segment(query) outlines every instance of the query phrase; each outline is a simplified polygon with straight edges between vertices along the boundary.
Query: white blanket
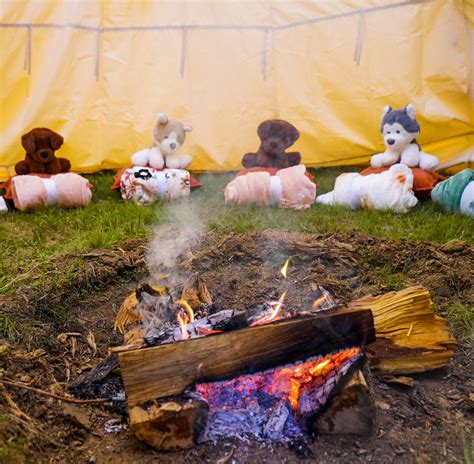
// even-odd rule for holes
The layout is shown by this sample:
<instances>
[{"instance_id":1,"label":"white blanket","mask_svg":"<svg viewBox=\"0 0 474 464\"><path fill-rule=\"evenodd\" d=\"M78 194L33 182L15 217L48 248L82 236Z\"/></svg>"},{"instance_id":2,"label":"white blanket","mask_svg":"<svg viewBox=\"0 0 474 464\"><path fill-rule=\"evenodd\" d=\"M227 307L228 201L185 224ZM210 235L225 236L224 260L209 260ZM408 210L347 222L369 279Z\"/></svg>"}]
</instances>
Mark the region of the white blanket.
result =
<instances>
[{"instance_id":1,"label":"white blanket","mask_svg":"<svg viewBox=\"0 0 474 464\"><path fill-rule=\"evenodd\" d=\"M416 205L418 201L413 192L413 175L411 169L404 165L400 164L394 164L389 170L379 174L371 174L366 176L362 176L357 173L349 173L341 174L336 180L334 190L328 193L321 195L316 198L316 203L331 205L345 205L350 206L354 209L361 208L379 210L390 210L399 213L404 213Z\"/></svg>"}]
</instances>

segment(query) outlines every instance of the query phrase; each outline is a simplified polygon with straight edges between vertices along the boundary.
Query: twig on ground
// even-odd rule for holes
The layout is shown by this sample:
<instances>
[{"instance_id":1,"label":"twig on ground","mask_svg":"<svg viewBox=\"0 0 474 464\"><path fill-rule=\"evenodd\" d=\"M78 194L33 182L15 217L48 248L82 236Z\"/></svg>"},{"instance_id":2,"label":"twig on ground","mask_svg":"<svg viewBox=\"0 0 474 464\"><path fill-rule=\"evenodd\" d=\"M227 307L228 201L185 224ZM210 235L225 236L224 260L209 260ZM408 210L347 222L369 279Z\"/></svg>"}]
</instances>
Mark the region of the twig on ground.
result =
<instances>
[{"instance_id":1,"label":"twig on ground","mask_svg":"<svg viewBox=\"0 0 474 464\"><path fill-rule=\"evenodd\" d=\"M24 389L35 393L54 398L61 401L77 404L89 404L110 402L111 400L108 398L84 399L85 400L80 399L70 398L62 396L49 392L19 383L8 380L0 379L0 384L7 385Z\"/></svg>"}]
</instances>

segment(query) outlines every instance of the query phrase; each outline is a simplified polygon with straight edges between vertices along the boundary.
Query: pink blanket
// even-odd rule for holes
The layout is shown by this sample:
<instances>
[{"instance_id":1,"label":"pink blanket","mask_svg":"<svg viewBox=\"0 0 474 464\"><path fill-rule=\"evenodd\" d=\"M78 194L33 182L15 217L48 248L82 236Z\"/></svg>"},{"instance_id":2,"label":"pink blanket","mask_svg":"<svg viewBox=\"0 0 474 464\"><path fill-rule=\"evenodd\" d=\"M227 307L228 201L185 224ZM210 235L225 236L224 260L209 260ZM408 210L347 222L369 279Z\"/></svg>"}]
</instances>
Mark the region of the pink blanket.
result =
<instances>
[{"instance_id":1,"label":"pink blanket","mask_svg":"<svg viewBox=\"0 0 474 464\"><path fill-rule=\"evenodd\" d=\"M86 205L90 202L92 195L89 182L84 178L77 174L71 173L53 175L48 179L35 176L22 175L13 177L11 181L12 195L15 207L19 210L24 212L32 209L41 208L52 205L57 205L61 207L66 208Z\"/></svg>"},{"instance_id":2,"label":"pink blanket","mask_svg":"<svg viewBox=\"0 0 474 464\"><path fill-rule=\"evenodd\" d=\"M309 208L314 202L316 194L316 185L308 179L305 173L306 170L304 165L299 165L284 169L278 171L275 176L271 176L268 172L251 172L237 177L228 184L224 191L226 204L257 204L263 206L268 206L274 204L284 208L303 209Z\"/></svg>"}]
</instances>

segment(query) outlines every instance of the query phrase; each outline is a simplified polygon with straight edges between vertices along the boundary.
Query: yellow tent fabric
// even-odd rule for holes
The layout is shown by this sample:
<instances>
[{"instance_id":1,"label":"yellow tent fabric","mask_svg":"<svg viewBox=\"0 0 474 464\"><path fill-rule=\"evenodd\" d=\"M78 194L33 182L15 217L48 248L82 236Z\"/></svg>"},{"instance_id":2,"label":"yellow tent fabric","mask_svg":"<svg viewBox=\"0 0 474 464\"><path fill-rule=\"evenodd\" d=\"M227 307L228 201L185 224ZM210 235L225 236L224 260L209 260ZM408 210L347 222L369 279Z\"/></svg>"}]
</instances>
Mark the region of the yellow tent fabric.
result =
<instances>
[{"instance_id":1,"label":"yellow tent fabric","mask_svg":"<svg viewBox=\"0 0 474 464\"><path fill-rule=\"evenodd\" d=\"M73 169L81 172L126 166L133 152L150 145L153 121L160 110L194 125L182 150L194 156L192 170L217 170L239 169L242 154L258 149L257 124L268 118L283 118L295 124L302 136L293 148L302 152L304 162L311 167L368 162L370 155L383 149L379 128L382 109L387 103L398 109L410 101L415 104L422 130L419 140L425 150L438 156L445 166L474 160L474 4L472 0L355 0L237 1L231 0L119 1L1 0L0 5L0 136L0 178L13 173L13 164L24 157L19 137L34 127L49 127L63 135L66 143L58 153L72 160Z\"/></svg>"}]
</instances>

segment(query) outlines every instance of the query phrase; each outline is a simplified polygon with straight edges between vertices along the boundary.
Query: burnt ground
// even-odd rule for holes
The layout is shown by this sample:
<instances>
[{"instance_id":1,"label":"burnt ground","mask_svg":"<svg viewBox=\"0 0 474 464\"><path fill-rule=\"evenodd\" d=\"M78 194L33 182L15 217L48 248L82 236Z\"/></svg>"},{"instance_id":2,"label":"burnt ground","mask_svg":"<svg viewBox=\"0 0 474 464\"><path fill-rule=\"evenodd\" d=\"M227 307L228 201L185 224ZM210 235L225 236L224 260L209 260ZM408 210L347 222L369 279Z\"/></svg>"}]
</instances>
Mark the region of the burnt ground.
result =
<instances>
[{"instance_id":1,"label":"burnt ground","mask_svg":"<svg viewBox=\"0 0 474 464\"><path fill-rule=\"evenodd\" d=\"M309 446L314 455L310 462L332 463L387 462L415 463L442 462L472 462L472 421L474 413L474 387L472 364L472 337L460 323L474 304L474 249L462 242L452 241L443 245L372 238L356 234L339 233L319 235L267 231L262 233L232 234L225 236L210 233L203 243L181 258L178 270L180 274L198 273L205 281L217 307L241 309L279 296L284 289L288 289L287 302L296 306L318 284L331 288L341 303L370 294L379 294L413 285L423 285L429 288L438 313L451 316L452 328L460 343L450 366L425 374L413 375L416 384L412 388L385 384L373 376L371 380L377 408L376 432L371 438L320 436ZM114 317L122 301L138 284L148 280L144 271L145 241L132 241L120 249L99 251L84 257L88 264L79 272L69 287L33 289L26 283L11 297L1 303L1 311L16 316L17 326L12 329L18 341L0 344L0 376L60 394L66 394L70 383L82 372L94 366L105 357L110 346L121 344L121 339L113 330ZM181 452L158 452L139 442L127 428L126 419L103 405L84 406L67 405L56 400L4 385L0 390L0 458L5 462L92 462L105 463L170 462L304 462L293 451L281 446L265 446L228 440L215 444L206 444ZM50 307L67 309L68 317L63 320L54 319L46 309ZM278 271L287 256L293 256L285 282ZM75 333L79 336L58 335L62 333ZM64 264L64 259L58 266L58 273Z\"/></svg>"}]
</instances>

